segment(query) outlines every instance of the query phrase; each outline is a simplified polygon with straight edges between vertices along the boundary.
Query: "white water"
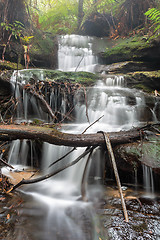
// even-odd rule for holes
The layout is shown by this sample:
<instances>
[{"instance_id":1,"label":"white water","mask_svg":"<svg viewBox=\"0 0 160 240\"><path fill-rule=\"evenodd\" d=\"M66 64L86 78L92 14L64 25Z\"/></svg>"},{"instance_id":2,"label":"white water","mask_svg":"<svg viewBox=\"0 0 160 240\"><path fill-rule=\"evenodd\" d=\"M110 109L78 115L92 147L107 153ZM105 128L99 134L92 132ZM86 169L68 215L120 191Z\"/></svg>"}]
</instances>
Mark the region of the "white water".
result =
<instances>
[{"instance_id":1,"label":"white water","mask_svg":"<svg viewBox=\"0 0 160 240\"><path fill-rule=\"evenodd\" d=\"M93 53L92 46L93 42L93 38L87 36L67 35L59 37L59 42L58 61L58 69L62 70L63 71L81 71L81 70L85 71L94 72L94 69L97 63L97 58Z\"/></svg>"},{"instance_id":2,"label":"white water","mask_svg":"<svg viewBox=\"0 0 160 240\"><path fill-rule=\"evenodd\" d=\"M87 186L87 197L90 202L86 203L77 200L81 198L81 191L80 187L87 158L87 156L77 164L64 171L51 179L22 188L22 192L27 196L27 200L24 204L21 210L21 216L27 221L26 225L22 223L20 227L22 231L18 231L19 236L17 238L22 239L23 231L31 232L31 239L46 240L54 239L61 240L98 240L98 234L95 230L96 222L92 220L96 218L91 202L98 202L102 195L102 189L100 185L97 185L97 180L102 179L103 168L100 164L104 158L99 149L94 151L91 162L91 171L86 174L92 178L92 185ZM128 130L134 126L138 126L144 123L144 121L152 121L153 115L150 113L151 119L146 119L140 113L146 111L145 97L143 93L125 88L124 76L108 76L104 79L96 82L93 88L86 89L87 108L83 95L83 91L81 90L75 94L75 114L76 118L74 123L65 126L62 130L70 132L79 133L83 132L92 122L96 121L99 117L104 116L101 120L88 129L87 133L101 130L109 132L113 131ZM59 70L75 71L85 70L93 72L98 60L93 54L92 45L92 38L73 35L74 36L64 36L59 39ZM70 148L55 146L45 143L43 145L43 152L41 161L43 173L49 172L62 166L62 163L54 165L54 167L48 168L49 165L64 155ZM21 95L19 87L17 87L16 96L20 100L20 104L17 110L17 117L29 120L28 110L32 107L34 116L39 118L46 119L35 99L28 97L24 91ZM28 147L26 140L21 143L18 139L12 143L9 154L9 163L16 165L27 165ZM44 81L44 70L24 70L18 72L19 82L25 84L34 75L40 80ZM77 158L85 149L79 148L62 161L69 162ZM50 104L56 105L53 91L50 97ZM63 112L66 113L65 106L65 97L61 106ZM10 81L16 83L16 77L15 73ZM31 148L30 152L33 152L33 148ZM89 119L88 123L87 114Z\"/></svg>"},{"instance_id":3,"label":"white water","mask_svg":"<svg viewBox=\"0 0 160 240\"><path fill-rule=\"evenodd\" d=\"M154 186L153 173L152 168L145 165L142 165L143 173L143 180L144 188L147 194L151 193L154 194Z\"/></svg>"}]
</instances>

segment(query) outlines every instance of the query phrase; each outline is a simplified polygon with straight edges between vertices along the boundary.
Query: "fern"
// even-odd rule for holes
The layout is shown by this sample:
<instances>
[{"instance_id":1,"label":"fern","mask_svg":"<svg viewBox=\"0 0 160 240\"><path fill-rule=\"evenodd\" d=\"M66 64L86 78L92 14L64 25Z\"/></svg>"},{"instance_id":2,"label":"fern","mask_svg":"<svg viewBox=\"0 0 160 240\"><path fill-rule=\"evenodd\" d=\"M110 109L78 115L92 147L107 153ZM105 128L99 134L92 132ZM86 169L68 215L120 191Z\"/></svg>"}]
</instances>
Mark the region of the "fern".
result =
<instances>
[{"instance_id":1,"label":"fern","mask_svg":"<svg viewBox=\"0 0 160 240\"><path fill-rule=\"evenodd\" d=\"M151 36L153 37L151 38L156 37L160 35L160 10L159 10L156 8L152 8L148 10L145 14L152 23L153 33L155 33Z\"/></svg>"}]
</instances>

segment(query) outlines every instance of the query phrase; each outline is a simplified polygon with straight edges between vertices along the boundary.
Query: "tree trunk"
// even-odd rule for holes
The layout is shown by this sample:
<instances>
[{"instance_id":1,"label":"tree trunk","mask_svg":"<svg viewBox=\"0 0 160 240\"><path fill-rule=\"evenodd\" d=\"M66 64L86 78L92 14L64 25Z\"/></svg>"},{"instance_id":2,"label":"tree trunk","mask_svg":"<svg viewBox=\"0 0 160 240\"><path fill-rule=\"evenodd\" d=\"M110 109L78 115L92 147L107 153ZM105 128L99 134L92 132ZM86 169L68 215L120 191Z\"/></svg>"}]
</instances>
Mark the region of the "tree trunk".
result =
<instances>
[{"instance_id":1,"label":"tree trunk","mask_svg":"<svg viewBox=\"0 0 160 240\"><path fill-rule=\"evenodd\" d=\"M25 5L25 1L23 0L7 0L2 3L1 4L0 14L1 18L2 21L5 22L12 24L16 21L19 21L24 24L28 21L26 11Z\"/></svg>"},{"instance_id":2,"label":"tree trunk","mask_svg":"<svg viewBox=\"0 0 160 240\"><path fill-rule=\"evenodd\" d=\"M39 140L45 142L51 143L51 144L68 146L77 147L98 146L106 145L105 144L104 137L102 133L99 132L94 134L71 134L59 132L59 131L53 128L44 127L30 126L32 125L27 126L17 125L0 125L0 140L9 140L24 139ZM112 144L113 145L132 142L138 139L140 139L140 135L138 129L134 129L134 130L127 131L113 132L109 133L109 137Z\"/></svg>"},{"instance_id":3,"label":"tree trunk","mask_svg":"<svg viewBox=\"0 0 160 240\"><path fill-rule=\"evenodd\" d=\"M77 29L79 30L80 27L83 19L83 4L84 0L79 0L78 7L78 24Z\"/></svg>"}]
</instances>

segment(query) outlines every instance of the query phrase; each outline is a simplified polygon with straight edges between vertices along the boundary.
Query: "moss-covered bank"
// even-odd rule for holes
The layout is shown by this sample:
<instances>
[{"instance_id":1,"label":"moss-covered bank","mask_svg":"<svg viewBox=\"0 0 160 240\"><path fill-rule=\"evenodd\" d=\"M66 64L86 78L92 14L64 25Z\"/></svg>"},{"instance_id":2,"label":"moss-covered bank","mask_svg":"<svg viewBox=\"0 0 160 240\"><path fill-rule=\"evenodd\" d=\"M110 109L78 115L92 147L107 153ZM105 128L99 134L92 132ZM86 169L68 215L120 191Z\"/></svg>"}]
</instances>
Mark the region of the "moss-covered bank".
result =
<instances>
[{"instance_id":1,"label":"moss-covered bank","mask_svg":"<svg viewBox=\"0 0 160 240\"><path fill-rule=\"evenodd\" d=\"M39 67L55 69L57 68L57 49L58 51L57 37L51 34L52 33L47 33L40 31L36 29L33 33L27 32L25 32L25 35L28 36L32 35L30 40L29 41L25 40L22 39L21 41L17 39L11 38L10 44L6 46L6 48L4 56L5 60L8 61L16 63L18 62L25 66L24 53L24 46L30 45L29 51L30 61L29 67ZM0 55L1 57L5 46L7 42L7 39L5 43L0 43ZM16 65L13 69L17 69ZM2 65L1 62L0 65Z\"/></svg>"},{"instance_id":2,"label":"moss-covered bank","mask_svg":"<svg viewBox=\"0 0 160 240\"><path fill-rule=\"evenodd\" d=\"M160 59L160 45L158 41L155 41L149 42L147 38L148 37L136 36L131 38L123 39L121 42L111 49L106 49L106 50L102 55L102 57L105 63L108 64L117 62L130 61L136 60L153 62L157 64Z\"/></svg>"},{"instance_id":3,"label":"moss-covered bank","mask_svg":"<svg viewBox=\"0 0 160 240\"><path fill-rule=\"evenodd\" d=\"M1 61L0 59L0 71L7 70L14 70L18 68L16 67L18 67L19 70L23 69L24 67L20 64L19 63L18 66L17 65L17 63L12 62L8 61Z\"/></svg>"},{"instance_id":4,"label":"moss-covered bank","mask_svg":"<svg viewBox=\"0 0 160 240\"><path fill-rule=\"evenodd\" d=\"M136 87L137 89L141 89L148 92L154 92L152 91L156 90L160 91L160 70L156 70L158 71L141 71L130 73L129 73L125 76L126 82L127 80L127 85L130 87Z\"/></svg>"},{"instance_id":5,"label":"moss-covered bank","mask_svg":"<svg viewBox=\"0 0 160 240\"><path fill-rule=\"evenodd\" d=\"M62 83L67 82L73 83L74 84L78 83L87 86L94 84L97 79L99 79L99 76L95 74L87 72L65 72L57 70L41 69L27 69L20 71L20 77L19 75L20 79L22 75L23 79L24 80L33 82L38 80L45 81L53 81Z\"/></svg>"}]
</instances>

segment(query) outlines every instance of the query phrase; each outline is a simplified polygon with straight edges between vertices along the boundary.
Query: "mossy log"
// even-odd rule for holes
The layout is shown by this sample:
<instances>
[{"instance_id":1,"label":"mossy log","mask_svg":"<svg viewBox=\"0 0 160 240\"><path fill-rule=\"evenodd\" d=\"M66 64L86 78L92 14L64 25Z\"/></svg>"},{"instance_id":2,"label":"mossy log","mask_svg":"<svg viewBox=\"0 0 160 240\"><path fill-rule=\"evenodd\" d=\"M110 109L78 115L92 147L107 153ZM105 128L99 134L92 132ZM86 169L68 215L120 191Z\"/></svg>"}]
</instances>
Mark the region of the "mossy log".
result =
<instances>
[{"instance_id":1,"label":"mossy log","mask_svg":"<svg viewBox=\"0 0 160 240\"><path fill-rule=\"evenodd\" d=\"M0 125L0 140L8 140L25 139L38 140L56 145L60 145L76 147L98 146L106 145L105 144L103 134L99 132L98 133L90 134L72 134L59 132L59 131L53 128L43 127L34 126L30 125L29 126L21 125ZM109 133L110 140L113 145L132 142L137 140L140 139L140 134L137 128L132 130L128 131L113 132Z\"/></svg>"}]
</instances>

